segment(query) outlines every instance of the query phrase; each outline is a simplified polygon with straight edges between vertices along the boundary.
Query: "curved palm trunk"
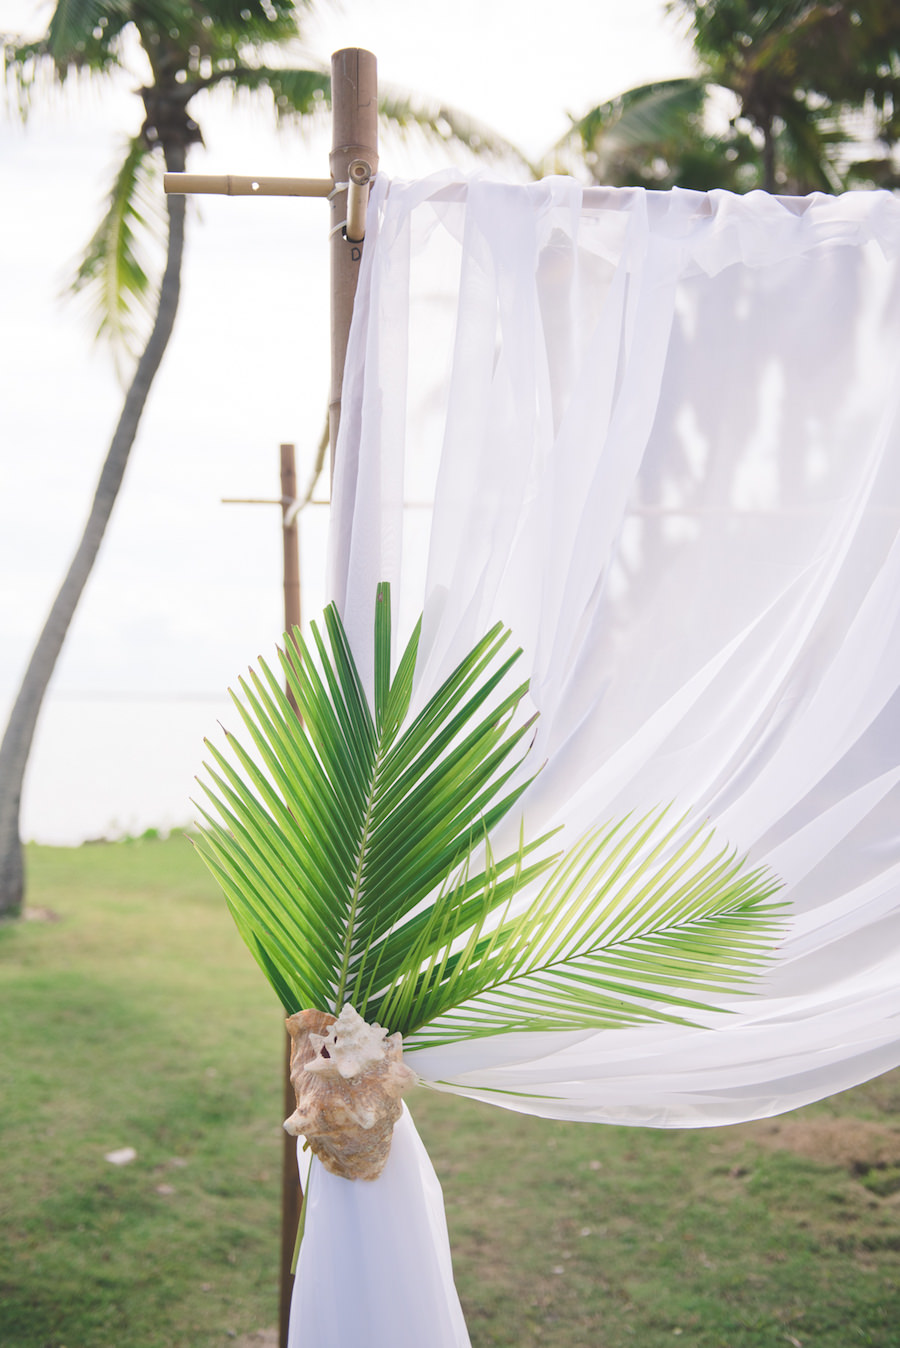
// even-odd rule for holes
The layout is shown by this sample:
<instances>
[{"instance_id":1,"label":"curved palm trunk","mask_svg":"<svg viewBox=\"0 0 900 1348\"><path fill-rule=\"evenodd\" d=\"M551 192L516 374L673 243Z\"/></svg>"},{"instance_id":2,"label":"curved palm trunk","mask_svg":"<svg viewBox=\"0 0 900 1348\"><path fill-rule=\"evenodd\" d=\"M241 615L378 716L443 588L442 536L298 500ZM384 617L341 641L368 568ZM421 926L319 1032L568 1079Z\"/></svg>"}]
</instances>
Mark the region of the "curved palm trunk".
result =
<instances>
[{"instance_id":1,"label":"curved palm trunk","mask_svg":"<svg viewBox=\"0 0 900 1348\"><path fill-rule=\"evenodd\" d=\"M184 241L185 197L175 196L167 198L168 224L167 257L154 325L136 368L100 477L83 535L31 656L0 747L0 917L19 914L24 896L24 869L19 823L23 780L40 710L73 615L95 561L123 478L145 403L172 332L178 303ZM166 146L165 158L168 171L183 171L186 155L183 145Z\"/></svg>"},{"instance_id":2,"label":"curved palm trunk","mask_svg":"<svg viewBox=\"0 0 900 1348\"><path fill-rule=\"evenodd\" d=\"M762 124L763 142L763 181L762 186L763 190L771 194L776 192L776 154L775 137L772 118L768 117Z\"/></svg>"}]
</instances>

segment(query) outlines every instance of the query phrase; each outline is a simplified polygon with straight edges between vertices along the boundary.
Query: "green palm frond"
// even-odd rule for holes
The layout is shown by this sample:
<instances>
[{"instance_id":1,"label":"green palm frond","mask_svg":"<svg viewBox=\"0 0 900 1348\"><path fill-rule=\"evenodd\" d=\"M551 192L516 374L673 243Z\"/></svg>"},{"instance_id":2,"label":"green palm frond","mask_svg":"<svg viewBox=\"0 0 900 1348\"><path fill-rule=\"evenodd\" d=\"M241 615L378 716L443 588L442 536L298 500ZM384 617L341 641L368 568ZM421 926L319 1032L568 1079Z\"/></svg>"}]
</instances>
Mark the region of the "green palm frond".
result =
<instances>
[{"instance_id":1,"label":"green palm frond","mask_svg":"<svg viewBox=\"0 0 900 1348\"><path fill-rule=\"evenodd\" d=\"M578 119L573 118L570 128L551 150L542 167L546 171L559 171L583 158L589 165L594 180L600 182L631 181L635 178L634 165L647 156L664 155L675 146L689 145L697 138L696 124L704 105L705 91L701 82L692 78L678 78L639 86L593 108Z\"/></svg>"},{"instance_id":2,"label":"green palm frond","mask_svg":"<svg viewBox=\"0 0 900 1348\"><path fill-rule=\"evenodd\" d=\"M256 45L263 42L282 44L300 37L302 12L313 8L312 0L216 0L212 15L214 22L206 26L212 42L220 41L224 35L233 35L243 44ZM206 14L206 7L199 6L192 0L180 0L192 14L194 24ZM153 0L154 7L158 0Z\"/></svg>"},{"instance_id":3,"label":"green palm frond","mask_svg":"<svg viewBox=\"0 0 900 1348\"><path fill-rule=\"evenodd\" d=\"M238 64L232 69L219 72L206 81L198 81L200 87L224 86L235 92L268 92L272 97L274 109L279 119L307 118L318 113L325 114L330 104L331 78L327 71L310 66L298 68Z\"/></svg>"},{"instance_id":4,"label":"green palm frond","mask_svg":"<svg viewBox=\"0 0 900 1348\"><path fill-rule=\"evenodd\" d=\"M54 10L47 30L41 37L23 42L12 36L3 38L2 57L8 102L25 121L29 115L33 97L54 83L64 84L70 74L106 75L119 65L117 43L122 29L129 21L117 13L117 7L102 0L63 0Z\"/></svg>"},{"instance_id":5,"label":"green palm frond","mask_svg":"<svg viewBox=\"0 0 900 1348\"><path fill-rule=\"evenodd\" d=\"M707 825L685 832L686 818L670 822L670 809L660 808L637 820L620 820L591 831L560 859L536 896L519 915L486 934L472 932L466 949L449 959L440 980L428 969L410 972L381 1014L393 1025L393 1003L412 1009L403 1026L407 1047L421 1047L511 1031L611 1028L651 1021L693 1022L684 1014L714 1010L705 998L742 990L766 964L782 928L780 906L772 900L781 885L762 868L751 869L730 848L714 848L714 830Z\"/></svg>"},{"instance_id":6,"label":"green palm frond","mask_svg":"<svg viewBox=\"0 0 900 1348\"><path fill-rule=\"evenodd\" d=\"M586 146L594 145L602 136L614 136L621 146L629 148L646 148L668 139L680 131L684 118L702 111L705 93L702 83L694 78L682 77L637 87L593 109L575 122L567 137L576 133Z\"/></svg>"},{"instance_id":7,"label":"green palm frond","mask_svg":"<svg viewBox=\"0 0 900 1348\"><path fill-rule=\"evenodd\" d=\"M378 111L386 130L405 136L413 134L444 145L456 142L476 154L517 162L533 175L535 170L515 145L482 122L449 105L398 91L380 90ZM233 63L207 78L194 80L197 90L222 86L237 92L269 91L279 120L327 113L331 105L331 77L328 71L313 64L298 68Z\"/></svg>"},{"instance_id":8,"label":"green palm frond","mask_svg":"<svg viewBox=\"0 0 900 1348\"><path fill-rule=\"evenodd\" d=\"M444 145L456 142L477 155L485 155L519 164L532 176L536 176L536 170L516 145L479 120L448 104L424 97L386 88L379 94L379 114L389 128L404 135L412 132L433 143L438 142Z\"/></svg>"},{"instance_id":9,"label":"green palm frond","mask_svg":"<svg viewBox=\"0 0 900 1348\"><path fill-rule=\"evenodd\" d=\"M123 0L120 4L107 0L59 0L50 18L45 39L45 51L53 60L60 77L64 78L69 67L83 66L93 70L102 69L113 59L109 51L110 38L129 21L128 4Z\"/></svg>"},{"instance_id":10,"label":"green palm frond","mask_svg":"<svg viewBox=\"0 0 900 1348\"><path fill-rule=\"evenodd\" d=\"M784 110L782 115L783 127L779 140L782 161L789 184L801 184L805 191L819 191L836 194L846 190L847 185L832 158L839 157L842 147L848 147L852 142L846 131L838 126L833 118L823 117L818 110L810 108L798 101Z\"/></svg>"},{"instance_id":11,"label":"green palm frond","mask_svg":"<svg viewBox=\"0 0 900 1348\"><path fill-rule=\"evenodd\" d=\"M381 586L376 603L373 710L369 705L337 611L326 609L323 633L313 626L313 651L295 633L279 657L297 712L267 664L249 675L235 701L252 742L252 752L229 735L235 762L212 747L206 790L220 817L206 813L197 846L221 884L240 932L289 1013L307 1006L339 1012L347 1002L418 1048L511 1031L588 1029L667 1021L683 1024L716 1008L717 999L747 990L769 960L783 925L775 878L717 842L711 826L694 827L664 807L595 828L564 853L548 857L547 835L495 858L489 835L529 785L519 770L532 723L520 711L527 685L509 686L519 652L505 653L509 633L497 625L478 643L416 717L407 724L418 645L417 627L392 677L390 588Z\"/></svg>"},{"instance_id":12,"label":"green palm frond","mask_svg":"<svg viewBox=\"0 0 900 1348\"><path fill-rule=\"evenodd\" d=\"M108 337L115 353L133 354L156 308L155 272L162 268L166 231L158 158L139 136L131 140L109 196L107 211L88 245L71 286L76 293L88 292L97 324L97 336Z\"/></svg>"},{"instance_id":13,"label":"green palm frond","mask_svg":"<svg viewBox=\"0 0 900 1348\"><path fill-rule=\"evenodd\" d=\"M505 653L509 634L498 625L471 652L407 727L404 723L410 703L419 629L415 630L392 679L389 672L391 629L389 588L381 586L376 611L374 716L370 710L337 611L326 609L323 632L312 626L316 657L296 631L279 658L303 726L274 673L264 662L243 681L235 702L251 738L256 757L229 735L237 766L210 745L209 785L203 787L219 812L221 823L206 812L198 846L222 885L239 929L289 1013L307 1006L338 1010L350 1000L361 1014L384 998L418 956L430 912L442 905L441 885L461 866L467 872L452 890L455 919L467 926L482 919L485 907L505 906L522 877L533 878L550 863L524 860L544 839L490 863L491 881L470 860L485 834L514 806L528 782L511 783L532 723L516 715L528 685L507 686L520 652Z\"/></svg>"}]
</instances>

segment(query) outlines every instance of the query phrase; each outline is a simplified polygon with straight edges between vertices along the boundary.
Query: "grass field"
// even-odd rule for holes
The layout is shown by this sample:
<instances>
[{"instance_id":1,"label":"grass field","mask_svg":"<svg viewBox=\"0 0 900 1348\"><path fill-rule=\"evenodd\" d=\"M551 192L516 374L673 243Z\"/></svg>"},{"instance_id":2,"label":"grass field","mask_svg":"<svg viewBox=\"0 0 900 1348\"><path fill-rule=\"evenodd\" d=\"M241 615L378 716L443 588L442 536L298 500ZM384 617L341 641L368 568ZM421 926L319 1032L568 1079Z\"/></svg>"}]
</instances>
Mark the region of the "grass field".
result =
<instances>
[{"instance_id":1,"label":"grass field","mask_svg":"<svg viewBox=\"0 0 900 1348\"><path fill-rule=\"evenodd\" d=\"M273 997L236 935L215 887L183 836L67 849L29 848L29 904L37 919L0 927L0 1348L213 1348L276 1323L281 1121L281 1017ZM896 1073L781 1120L720 1130L681 1133L555 1124L419 1091L408 1100L444 1187L457 1279L475 1348L661 1348L679 1342L702 1348L857 1348L900 1348L900 1074ZM115 1167L104 1155L129 1146L138 1154L131 1164Z\"/></svg>"}]
</instances>

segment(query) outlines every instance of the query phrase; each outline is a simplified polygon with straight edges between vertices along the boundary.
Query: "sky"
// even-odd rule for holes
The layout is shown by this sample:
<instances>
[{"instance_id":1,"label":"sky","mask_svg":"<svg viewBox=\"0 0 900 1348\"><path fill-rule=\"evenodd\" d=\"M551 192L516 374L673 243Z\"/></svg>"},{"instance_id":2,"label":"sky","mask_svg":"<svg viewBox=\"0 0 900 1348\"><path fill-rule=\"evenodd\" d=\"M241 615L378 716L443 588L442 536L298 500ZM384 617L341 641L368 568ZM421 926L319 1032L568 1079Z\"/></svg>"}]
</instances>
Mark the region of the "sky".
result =
<instances>
[{"instance_id":1,"label":"sky","mask_svg":"<svg viewBox=\"0 0 900 1348\"><path fill-rule=\"evenodd\" d=\"M279 443L295 442L301 479L308 473L324 419L328 382L327 207L321 201L206 198L191 203L182 293L176 329L150 398L101 555L73 622L38 729L23 801L23 836L60 843L190 821L192 780L203 756L202 739L226 712L225 689L258 654L270 655L281 631L281 534L277 507L222 505L222 496L278 496ZM96 89L84 86L37 104L24 128L8 108L0 118L0 171L2 175L0 347L4 410L0 447L0 712L3 719L82 527L123 396L108 353L93 343L90 313L62 296L75 262L99 218L125 139L141 125L137 72ZM377 56L380 82L461 107L537 158L565 132L569 118L637 83L689 73L692 55L682 31L661 0L454 0L349 0L319 7L307 26L307 52L324 62L340 46L365 46ZM218 98L197 109L207 143L190 160L191 171L327 176L328 131L277 133L261 108ZM300 518L305 616L322 608L327 508L314 506ZM410 147L384 132L380 169L392 177L419 176L465 158L449 149ZM50 6L0 0L0 29L32 36L43 28Z\"/></svg>"}]
</instances>

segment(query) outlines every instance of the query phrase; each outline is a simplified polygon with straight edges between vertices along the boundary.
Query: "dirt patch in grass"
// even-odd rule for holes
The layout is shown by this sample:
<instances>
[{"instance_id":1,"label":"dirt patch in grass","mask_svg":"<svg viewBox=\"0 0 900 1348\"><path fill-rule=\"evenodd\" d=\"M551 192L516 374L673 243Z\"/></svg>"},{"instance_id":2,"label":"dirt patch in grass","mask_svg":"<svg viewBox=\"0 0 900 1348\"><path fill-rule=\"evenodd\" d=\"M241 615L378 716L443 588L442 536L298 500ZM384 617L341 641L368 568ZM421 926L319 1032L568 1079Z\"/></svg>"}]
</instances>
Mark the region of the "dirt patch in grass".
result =
<instances>
[{"instance_id":1,"label":"dirt patch in grass","mask_svg":"<svg viewBox=\"0 0 900 1348\"><path fill-rule=\"evenodd\" d=\"M54 923L60 920L59 914L47 907L37 906L28 906L23 908L22 913L22 918L27 922L47 922Z\"/></svg>"},{"instance_id":2,"label":"dirt patch in grass","mask_svg":"<svg viewBox=\"0 0 900 1348\"><path fill-rule=\"evenodd\" d=\"M279 1338L277 1329L261 1329L235 1339L235 1348L278 1348Z\"/></svg>"},{"instance_id":3,"label":"dirt patch in grass","mask_svg":"<svg viewBox=\"0 0 900 1348\"><path fill-rule=\"evenodd\" d=\"M745 1126L744 1133L761 1146L777 1149L785 1149L805 1158L841 1167L856 1176L863 1176L874 1170L900 1167L900 1129L872 1121L850 1117L812 1118L798 1117Z\"/></svg>"}]
</instances>

